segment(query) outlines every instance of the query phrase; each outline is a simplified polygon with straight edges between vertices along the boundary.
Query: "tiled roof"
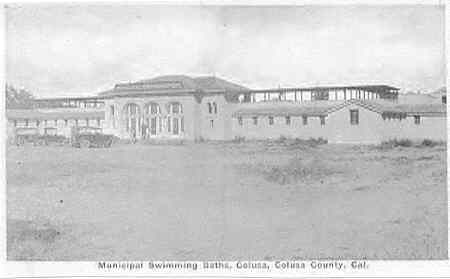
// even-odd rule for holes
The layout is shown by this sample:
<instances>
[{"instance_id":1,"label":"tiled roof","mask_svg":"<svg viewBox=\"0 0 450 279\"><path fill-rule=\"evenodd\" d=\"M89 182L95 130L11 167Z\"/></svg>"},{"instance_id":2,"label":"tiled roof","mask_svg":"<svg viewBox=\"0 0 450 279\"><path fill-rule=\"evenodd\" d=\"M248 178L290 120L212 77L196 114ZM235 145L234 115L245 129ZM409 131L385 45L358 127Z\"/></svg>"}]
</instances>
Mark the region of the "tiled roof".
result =
<instances>
[{"instance_id":1,"label":"tiled roof","mask_svg":"<svg viewBox=\"0 0 450 279\"><path fill-rule=\"evenodd\" d=\"M66 119L87 119L85 118L94 119L98 119L96 118L104 119L104 115L105 115L104 111L91 111L93 110L85 111L60 111L46 112L35 110L7 110L6 115L8 119L36 119L43 120Z\"/></svg>"},{"instance_id":2,"label":"tiled roof","mask_svg":"<svg viewBox=\"0 0 450 279\"><path fill-rule=\"evenodd\" d=\"M232 113L236 116L278 115L285 116L283 115L298 116L304 115L313 116L326 115L330 109L343 105L346 102L342 101L319 101L300 103L296 103L288 101L270 101L268 102L246 103L239 104L237 109Z\"/></svg>"},{"instance_id":3,"label":"tiled roof","mask_svg":"<svg viewBox=\"0 0 450 279\"><path fill-rule=\"evenodd\" d=\"M164 76L160 76L155 78L143 80L135 82L117 84L113 89L99 93L98 96L104 97L138 95L158 95L171 94L200 93L229 92L233 93L244 90L248 90L248 88L242 86L225 80L220 78L210 76L198 77L191 77L183 75L168 75Z\"/></svg>"},{"instance_id":4,"label":"tiled roof","mask_svg":"<svg viewBox=\"0 0 450 279\"><path fill-rule=\"evenodd\" d=\"M276 115L283 116L287 115L296 116L304 115L311 116L315 116L326 115L338 110L352 103L381 114L387 112L405 113L412 115L439 115L446 114L446 106L442 104L400 104L390 101L380 100L355 100L339 101L316 101L312 102L296 103L288 101L277 101L239 104L233 115L238 116Z\"/></svg>"}]
</instances>

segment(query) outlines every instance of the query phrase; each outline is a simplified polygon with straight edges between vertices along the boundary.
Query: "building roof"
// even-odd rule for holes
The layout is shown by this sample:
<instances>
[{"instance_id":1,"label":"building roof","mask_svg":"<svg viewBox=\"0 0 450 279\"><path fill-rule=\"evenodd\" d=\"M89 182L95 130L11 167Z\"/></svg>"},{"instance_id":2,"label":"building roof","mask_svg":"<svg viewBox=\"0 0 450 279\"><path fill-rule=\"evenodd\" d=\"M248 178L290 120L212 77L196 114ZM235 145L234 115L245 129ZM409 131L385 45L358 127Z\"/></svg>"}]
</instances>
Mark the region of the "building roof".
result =
<instances>
[{"instance_id":1,"label":"building roof","mask_svg":"<svg viewBox=\"0 0 450 279\"><path fill-rule=\"evenodd\" d=\"M36 110L27 109L29 110L7 110L6 113L7 118L11 120L21 120L25 119L34 120L44 120L67 119L87 119L85 118L94 119L98 118L103 119L105 115L104 111L95 110L79 111L57 111L47 112Z\"/></svg>"},{"instance_id":2,"label":"building roof","mask_svg":"<svg viewBox=\"0 0 450 279\"><path fill-rule=\"evenodd\" d=\"M295 116L299 116L303 115L310 116L325 116L350 104L356 104L367 109L381 114L384 113L404 113L408 115L441 115L446 114L446 106L443 104L400 104L393 102L379 99L375 100L362 100L352 99L354 100L338 101L318 101L301 103L273 101L269 102L247 103L240 104L233 114L235 116L256 116L260 115Z\"/></svg>"},{"instance_id":3,"label":"building roof","mask_svg":"<svg viewBox=\"0 0 450 279\"><path fill-rule=\"evenodd\" d=\"M329 110L342 105L345 104L345 101L319 101L300 103L296 103L289 101L266 101L268 102L247 103L243 103L238 105L238 109L233 112L234 116L257 116L261 115L300 116L305 115L312 116L316 116L327 115Z\"/></svg>"},{"instance_id":4,"label":"building roof","mask_svg":"<svg viewBox=\"0 0 450 279\"><path fill-rule=\"evenodd\" d=\"M397 91L400 89L398 88L386 85L353 85L351 86L327 86L305 87L301 87L283 88L261 89L255 90L251 90L251 92L261 92L261 93L265 92L269 92L292 91L318 91L337 90L341 90L346 89L350 90L354 89L358 90L379 91L386 91L393 90Z\"/></svg>"},{"instance_id":5,"label":"building roof","mask_svg":"<svg viewBox=\"0 0 450 279\"><path fill-rule=\"evenodd\" d=\"M199 94L224 93L228 92L233 93L249 89L242 86L213 76L191 77L183 75L167 75L143 80L135 82L116 84L113 89L97 94L102 97L128 96L141 95L165 95L169 94L174 95L178 94L195 93Z\"/></svg>"}]
</instances>

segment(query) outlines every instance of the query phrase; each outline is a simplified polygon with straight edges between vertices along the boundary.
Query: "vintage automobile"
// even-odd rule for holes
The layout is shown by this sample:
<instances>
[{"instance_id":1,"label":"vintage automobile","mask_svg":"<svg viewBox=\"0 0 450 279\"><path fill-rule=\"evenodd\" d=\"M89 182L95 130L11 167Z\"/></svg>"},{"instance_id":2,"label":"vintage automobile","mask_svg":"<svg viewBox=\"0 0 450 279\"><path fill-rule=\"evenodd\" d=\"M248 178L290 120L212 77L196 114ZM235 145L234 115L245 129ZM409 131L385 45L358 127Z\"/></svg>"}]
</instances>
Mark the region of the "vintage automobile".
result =
<instances>
[{"instance_id":1,"label":"vintage automobile","mask_svg":"<svg viewBox=\"0 0 450 279\"><path fill-rule=\"evenodd\" d=\"M15 131L14 142L17 146L26 144L27 143L31 143L34 145L38 144L39 132L37 128L26 127L22 127L24 128L16 128Z\"/></svg>"},{"instance_id":2,"label":"vintage automobile","mask_svg":"<svg viewBox=\"0 0 450 279\"><path fill-rule=\"evenodd\" d=\"M71 133L71 145L75 147L81 148L100 147L109 147L113 144L114 136L105 134L102 133L100 128L92 127L86 127L73 127Z\"/></svg>"},{"instance_id":3,"label":"vintage automobile","mask_svg":"<svg viewBox=\"0 0 450 279\"><path fill-rule=\"evenodd\" d=\"M45 131L43 135L39 133L39 129L32 127L22 127L15 130L15 144L19 146L24 144L31 143L36 146L37 145L42 145L57 144L61 145L66 143L67 141L66 137L53 133L53 131L49 132Z\"/></svg>"}]
</instances>

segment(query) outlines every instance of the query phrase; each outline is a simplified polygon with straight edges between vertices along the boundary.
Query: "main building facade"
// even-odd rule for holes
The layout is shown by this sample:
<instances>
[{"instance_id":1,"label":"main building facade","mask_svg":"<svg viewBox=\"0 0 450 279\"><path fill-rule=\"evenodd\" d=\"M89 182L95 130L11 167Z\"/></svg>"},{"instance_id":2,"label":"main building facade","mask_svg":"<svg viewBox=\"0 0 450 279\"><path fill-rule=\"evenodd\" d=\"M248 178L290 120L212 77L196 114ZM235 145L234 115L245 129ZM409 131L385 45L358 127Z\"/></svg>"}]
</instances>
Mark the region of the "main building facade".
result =
<instances>
[{"instance_id":1,"label":"main building facade","mask_svg":"<svg viewBox=\"0 0 450 279\"><path fill-rule=\"evenodd\" d=\"M130 83L117 84L111 89L89 98L74 98L42 99L37 101L37 112L41 121L47 113L59 114L62 122L67 120L69 107L78 111L78 117L89 125L88 115L95 116L95 124L101 127L104 133L113 134L121 138L134 138L139 140L154 139L211 140L231 140L235 138L260 139L287 137L308 139L321 137L337 143L375 143L394 138L401 138L446 140L446 107L439 99L432 102L411 104L398 102L398 88L383 85L295 88L281 88L261 90L254 90L214 77L163 76ZM10 113L8 117L10 125L13 120L16 126L20 113ZM78 126L79 121L74 121Z\"/></svg>"}]
</instances>

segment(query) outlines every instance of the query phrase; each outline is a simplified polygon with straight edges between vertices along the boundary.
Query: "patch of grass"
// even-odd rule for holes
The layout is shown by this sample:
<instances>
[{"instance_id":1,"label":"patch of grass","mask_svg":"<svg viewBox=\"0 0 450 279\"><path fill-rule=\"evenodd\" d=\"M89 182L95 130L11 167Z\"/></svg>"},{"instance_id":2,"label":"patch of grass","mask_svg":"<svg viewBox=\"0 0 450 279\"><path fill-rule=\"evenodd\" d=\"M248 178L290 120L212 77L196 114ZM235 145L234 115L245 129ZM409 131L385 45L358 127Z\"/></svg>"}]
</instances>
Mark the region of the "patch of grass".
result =
<instances>
[{"instance_id":1,"label":"patch of grass","mask_svg":"<svg viewBox=\"0 0 450 279\"><path fill-rule=\"evenodd\" d=\"M432 147L446 145L446 142L442 141L437 141L428 139L424 139L421 143L420 146L423 147Z\"/></svg>"},{"instance_id":2,"label":"patch of grass","mask_svg":"<svg viewBox=\"0 0 450 279\"><path fill-rule=\"evenodd\" d=\"M147 139L140 141L140 143L150 145L183 145L184 143L185 142L181 139Z\"/></svg>"},{"instance_id":3,"label":"patch of grass","mask_svg":"<svg viewBox=\"0 0 450 279\"><path fill-rule=\"evenodd\" d=\"M422 141L415 141L415 142L409 139L392 139L387 141L383 141L377 148L384 149L390 149L398 147L431 147L442 146L446 146L446 142L444 141L437 141L429 139L425 139Z\"/></svg>"},{"instance_id":4,"label":"patch of grass","mask_svg":"<svg viewBox=\"0 0 450 279\"><path fill-rule=\"evenodd\" d=\"M300 147L298 148L305 147L316 147L320 145L326 144L329 142L325 139L321 138L311 138L306 140L304 139L296 138L293 140L287 141L285 142L288 147L293 148Z\"/></svg>"},{"instance_id":5,"label":"patch of grass","mask_svg":"<svg viewBox=\"0 0 450 279\"><path fill-rule=\"evenodd\" d=\"M340 173L337 169L331 167L326 164L325 163L315 159L311 161L304 161L299 158L291 159L286 165L266 166L263 165L258 168L262 173L263 177L270 182L275 182L281 185L289 184L294 183L300 181L315 180L319 180L333 174Z\"/></svg>"},{"instance_id":6,"label":"patch of grass","mask_svg":"<svg viewBox=\"0 0 450 279\"><path fill-rule=\"evenodd\" d=\"M407 139L390 139L392 140L384 141L382 142L379 147L382 149L390 149L398 147L411 147L413 146L413 142L411 140Z\"/></svg>"}]
</instances>

